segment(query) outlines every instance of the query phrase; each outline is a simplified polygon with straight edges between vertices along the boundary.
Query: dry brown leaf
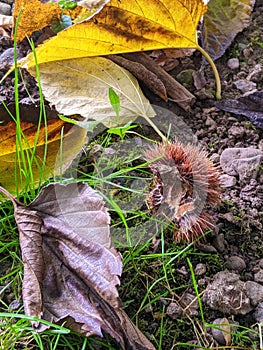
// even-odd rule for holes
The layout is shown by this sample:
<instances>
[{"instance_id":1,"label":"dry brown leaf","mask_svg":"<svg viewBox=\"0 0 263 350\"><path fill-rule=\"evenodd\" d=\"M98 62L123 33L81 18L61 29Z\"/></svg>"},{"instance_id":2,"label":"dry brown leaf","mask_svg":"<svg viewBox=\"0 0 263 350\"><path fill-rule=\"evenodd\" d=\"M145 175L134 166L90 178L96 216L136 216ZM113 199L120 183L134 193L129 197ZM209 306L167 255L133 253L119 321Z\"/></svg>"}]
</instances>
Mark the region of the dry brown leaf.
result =
<instances>
[{"instance_id":1,"label":"dry brown leaf","mask_svg":"<svg viewBox=\"0 0 263 350\"><path fill-rule=\"evenodd\" d=\"M42 189L36 199L28 207L17 201L3 189L1 189L13 202L15 209L15 218L17 222L24 266L23 297L24 308L27 315L36 316L52 322L64 322L65 326L75 331L88 336L92 335L103 336L102 331L107 332L119 342L123 349L128 349L154 350L154 347L135 326L120 307L120 301L116 287L119 283L119 277L122 271L121 256L112 245L109 227L110 217L102 199L96 192L87 185L82 183L63 184L50 184ZM33 322L33 327L39 332L48 327L40 322Z\"/></svg>"},{"instance_id":2,"label":"dry brown leaf","mask_svg":"<svg viewBox=\"0 0 263 350\"><path fill-rule=\"evenodd\" d=\"M222 333L226 343L226 346L229 346L231 343L231 330L230 325L228 319L224 317L224 318L221 319L221 324L220 328L222 331Z\"/></svg>"}]
</instances>

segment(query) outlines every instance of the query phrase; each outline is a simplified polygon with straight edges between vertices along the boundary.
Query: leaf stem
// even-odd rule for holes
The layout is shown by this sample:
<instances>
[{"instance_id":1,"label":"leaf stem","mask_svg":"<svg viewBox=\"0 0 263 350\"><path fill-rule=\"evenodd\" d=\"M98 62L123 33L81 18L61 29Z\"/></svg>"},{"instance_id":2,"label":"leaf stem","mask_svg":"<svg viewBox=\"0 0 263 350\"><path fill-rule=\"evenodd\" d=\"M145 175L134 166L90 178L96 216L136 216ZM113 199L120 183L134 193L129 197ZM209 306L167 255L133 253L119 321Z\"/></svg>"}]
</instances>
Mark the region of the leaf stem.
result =
<instances>
[{"instance_id":1,"label":"leaf stem","mask_svg":"<svg viewBox=\"0 0 263 350\"><path fill-rule=\"evenodd\" d=\"M145 113L143 116L143 117L150 125L162 139L166 144L167 142L167 138L159 129Z\"/></svg>"},{"instance_id":2,"label":"leaf stem","mask_svg":"<svg viewBox=\"0 0 263 350\"><path fill-rule=\"evenodd\" d=\"M201 46L197 45L197 48L206 59L210 65L213 71L215 77L216 85L216 97L218 100L221 99L221 83L219 74L215 64L214 63L212 59L209 55Z\"/></svg>"}]
</instances>

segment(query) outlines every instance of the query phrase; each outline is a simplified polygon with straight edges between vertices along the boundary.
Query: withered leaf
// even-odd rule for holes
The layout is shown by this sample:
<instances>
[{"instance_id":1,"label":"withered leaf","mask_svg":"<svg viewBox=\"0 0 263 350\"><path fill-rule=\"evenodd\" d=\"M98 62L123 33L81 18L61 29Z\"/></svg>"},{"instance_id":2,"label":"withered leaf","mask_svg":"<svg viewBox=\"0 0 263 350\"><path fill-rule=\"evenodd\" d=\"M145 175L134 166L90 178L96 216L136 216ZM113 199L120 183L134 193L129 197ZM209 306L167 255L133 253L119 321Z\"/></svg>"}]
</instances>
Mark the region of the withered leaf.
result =
<instances>
[{"instance_id":1,"label":"withered leaf","mask_svg":"<svg viewBox=\"0 0 263 350\"><path fill-rule=\"evenodd\" d=\"M216 107L222 110L236 114L246 116L253 124L262 129L263 129L263 91L257 91L246 96L243 96L235 100L230 99L226 100L216 101L215 104Z\"/></svg>"},{"instance_id":2,"label":"withered leaf","mask_svg":"<svg viewBox=\"0 0 263 350\"><path fill-rule=\"evenodd\" d=\"M73 183L65 185L55 183L42 188L37 198L27 206L14 199L7 191L2 188L0 190L12 200L15 208L15 218L18 226L20 243L24 265L23 298L25 313L52 322L63 322L65 326L75 331L88 336L92 335L103 336L103 331L108 333L118 341L123 349L155 349L148 340L135 326L121 308L117 288L122 270L121 255L116 251L111 242L109 225L110 217L102 199L96 192L87 185L82 183ZM47 326L34 321L33 326L36 331L43 331Z\"/></svg>"}]
</instances>

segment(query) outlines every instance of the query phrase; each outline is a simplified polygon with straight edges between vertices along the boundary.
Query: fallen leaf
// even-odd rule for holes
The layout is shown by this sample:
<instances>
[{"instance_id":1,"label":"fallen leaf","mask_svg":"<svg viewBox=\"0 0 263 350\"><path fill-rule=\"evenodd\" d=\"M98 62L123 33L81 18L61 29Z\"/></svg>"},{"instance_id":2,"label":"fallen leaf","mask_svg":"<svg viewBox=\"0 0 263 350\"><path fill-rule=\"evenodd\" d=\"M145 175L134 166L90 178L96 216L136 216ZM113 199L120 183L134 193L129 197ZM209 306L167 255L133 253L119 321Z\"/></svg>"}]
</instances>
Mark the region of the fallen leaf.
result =
<instances>
[{"instance_id":1,"label":"fallen leaf","mask_svg":"<svg viewBox=\"0 0 263 350\"><path fill-rule=\"evenodd\" d=\"M19 17L19 20L16 38L17 42L22 41L25 37L30 35L37 30L40 30L47 26L51 24L52 20L56 19L60 19L62 13L62 9L56 4L43 4L38 0L16 0L15 3L13 17L14 15L15 23Z\"/></svg>"},{"instance_id":2,"label":"fallen leaf","mask_svg":"<svg viewBox=\"0 0 263 350\"><path fill-rule=\"evenodd\" d=\"M229 1L221 0L210 0L208 4L208 11L205 13L202 31L202 46L214 61L223 55L225 51L230 45L238 33L240 32L249 25L251 18L251 14L256 0L233 0Z\"/></svg>"},{"instance_id":3,"label":"fallen leaf","mask_svg":"<svg viewBox=\"0 0 263 350\"><path fill-rule=\"evenodd\" d=\"M3 189L1 189L13 202L15 209L15 218L18 226L20 243L24 268L24 275L22 291L25 313L52 322L62 322L68 328L87 336L94 335L102 337L102 331L107 332L119 342L123 349L137 349L154 350L153 346L141 332L135 327L121 308L117 288L122 270L121 256L112 245L109 226L110 218L102 198L86 184L74 183L63 185L56 183L43 187L37 198L27 206L17 201ZM33 322L34 330L41 331L49 327L39 322Z\"/></svg>"},{"instance_id":4,"label":"fallen leaf","mask_svg":"<svg viewBox=\"0 0 263 350\"><path fill-rule=\"evenodd\" d=\"M127 71L108 59L101 57L79 58L78 59L66 60L41 64L39 66L42 90L46 99L54 105L59 113L70 116L70 115L79 114L86 119L92 119L101 122L108 127L115 127L118 125L124 125L138 116L144 116L153 117L155 113L149 102L144 96L139 87L137 80ZM111 106L108 95L109 86L120 96L120 116L118 117ZM30 74L35 75L35 69L30 69Z\"/></svg>"},{"instance_id":5,"label":"fallen leaf","mask_svg":"<svg viewBox=\"0 0 263 350\"><path fill-rule=\"evenodd\" d=\"M165 48L194 48L198 47L196 31L197 26L207 7L202 0L147 0L127 1L111 0L106 6L89 21L80 23L72 26L60 32L57 36L52 38L44 44L39 46L36 50L39 64L47 62L83 57L122 53ZM20 63L26 68L35 65L33 54L31 54Z\"/></svg>"},{"instance_id":6,"label":"fallen leaf","mask_svg":"<svg viewBox=\"0 0 263 350\"><path fill-rule=\"evenodd\" d=\"M36 140L36 135L38 127L36 123L28 122L21 122L21 129L24 135L22 147L24 152L27 152L30 159L34 153L32 165L32 174L30 178L30 184L36 187L41 183L54 174L57 175L64 171L80 151L86 140L86 131L78 127L67 124L58 119L48 121L47 130L48 139L46 148L46 133L45 126L42 125L39 132L36 149L34 152L34 147ZM27 185L27 180L22 172L18 171L20 166L26 172L28 171L23 167L29 167L29 160L28 157L25 164L17 159L16 140L16 122L9 122L6 124L0 124L0 142L1 146L0 153L0 181L2 186L15 194L18 185L18 190L23 191L28 190ZM45 150L47 149L46 161L44 160ZM22 156L22 152L19 152L20 156ZM17 179L15 175L17 172ZM61 139L63 136L63 142Z\"/></svg>"},{"instance_id":7,"label":"fallen leaf","mask_svg":"<svg viewBox=\"0 0 263 350\"><path fill-rule=\"evenodd\" d=\"M236 114L246 116L253 124L262 129L263 129L263 91L257 91L250 94L239 98L235 100L230 99L226 100L216 101L215 104L216 107L222 110Z\"/></svg>"},{"instance_id":8,"label":"fallen leaf","mask_svg":"<svg viewBox=\"0 0 263 350\"><path fill-rule=\"evenodd\" d=\"M228 346L231 344L231 332L230 325L228 319L224 317L224 318L221 319L221 324L220 328L222 331L222 333L226 343L225 345Z\"/></svg>"}]
</instances>

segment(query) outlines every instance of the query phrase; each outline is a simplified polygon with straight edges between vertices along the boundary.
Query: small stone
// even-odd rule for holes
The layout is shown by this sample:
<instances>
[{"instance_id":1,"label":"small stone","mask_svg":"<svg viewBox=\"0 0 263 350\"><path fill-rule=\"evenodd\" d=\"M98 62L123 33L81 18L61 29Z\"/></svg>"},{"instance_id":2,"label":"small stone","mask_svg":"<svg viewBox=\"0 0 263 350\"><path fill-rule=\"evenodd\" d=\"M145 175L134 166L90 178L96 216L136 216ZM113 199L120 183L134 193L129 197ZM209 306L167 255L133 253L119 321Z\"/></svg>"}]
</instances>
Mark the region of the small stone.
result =
<instances>
[{"instance_id":1,"label":"small stone","mask_svg":"<svg viewBox=\"0 0 263 350\"><path fill-rule=\"evenodd\" d=\"M259 267L263 269L263 260L262 258L259 262Z\"/></svg>"},{"instance_id":2,"label":"small stone","mask_svg":"<svg viewBox=\"0 0 263 350\"><path fill-rule=\"evenodd\" d=\"M206 265L202 263L198 263L200 264L197 264L194 270L195 274L195 275L200 276L206 273L207 269L206 270Z\"/></svg>"},{"instance_id":3,"label":"small stone","mask_svg":"<svg viewBox=\"0 0 263 350\"><path fill-rule=\"evenodd\" d=\"M236 136L241 137L243 136L245 131L244 128L245 127L233 125L228 131L228 135L231 136L238 137Z\"/></svg>"},{"instance_id":4,"label":"small stone","mask_svg":"<svg viewBox=\"0 0 263 350\"><path fill-rule=\"evenodd\" d=\"M196 316L199 314L198 309L199 311L199 307L197 299L195 295L191 294L186 292L186 293L183 294L182 298L184 309L190 316Z\"/></svg>"},{"instance_id":5,"label":"small stone","mask_svg":"<svg viewBox=\"0 0 263 350\"><path fill-rule=\"evenodd\" d=\"M12 310L18 310L21 306L20 302L18 301L20 300L14 300L9 304L9 308Z\"/></svg>"},{"instance_id":6,"label":"small stone","mask_svg":"<svg viewBox=\"0 0 263 350\"><path fill-rule=\"evenodd\" d=\"M233 69L238 69L239 67L239 59L237 58L232 58L228 60L227 65L230 69L235 70Z\"/></svg>"},{"instance_id":7,"label":"small stone","mask_svg":"<svg viewBox=\"0 0 263 350\"><path fill-rule=\"evenodd\" d=\"M263 152L258 149L247 147L249 148L231 148L225 149L222 153L220 157L220 165L223 171L229 175L239 175L240 181L246 180L249 178L254 178L257 176L258 168L263 157Z\"/></svg>"},{"instance_id":8,"label":"small stone","mask_svg":"<svg viewBox=\"0 0 263 350\"><path fill-rule=\"evenodd\" d=\"M233 176L231 176L226 174L222 174L220 177L220 184L222 188L227 188L235 186L237 181L235 177Z\"/></svg>"},{"instance_id":9,"label":"small stone","mask_svg":"<svg viewBox=\"0 0 263 350\"><path fill-rule=\"evenodd\" d=\"M263 323L263 302L259 303L255 310L254 314L253 315L256 321L256 322L261 323Z\"/></svg>"},{"instance_id":10,"label":"small stone","mask_svg":"<svg viewBox=\"0 0 263 350\"><path fill-rule=\"evenodd\" d=\"M0 2L0 14L9 16L10 14L11 16L11 6L8 4Z\"/></svg>"},{"instance_id":11,"label":"small stone","mask_svg":"<svg viewBox=\"0 0 263 350\"><path fill-rule=\"evenodd\" d=\"M260 284L252 281L248 281L247 280L246 285L247 294L250 300L251 304L251 305L256 306L261 302L263 302L263 286Z\"/></svg>"},{"instance_id":12,"label":"small stone","mask_svg":"<svg viewBox=\"0 0 263 350\"><path fill-rule=\"evenodd\" d=\"M246 264L244 260L241 258L237 256L231 256L227 261L227 266L230 270L234 270L240 272L246 268Z\"/></svg>"},{"instance_id":13,"label":"small stone","mask_svg":"<svg viewBox=\"0 0 263 350\"><path fill-rule=\"evenodd\" d=\"M254 281L260 283L262 283L263 285L263 269L261 269L256 273L255 273L254 277Z\"/></svg>"},{"instance_id":14,"label":"small stone","mask_svg":"<svg viewBox=\"0 0 263 350\"><path fill-rule=\"evenodd\" d=\"M252 310L251 300L246 294L246 286L245 282L241 281L239 274L231 273L227 270L216 273L211 283L208 285L202 298L203 302L207 304L211 309L219 311L226 314L239 314L244 315L248 313Z\"/></svg>"},{"instance_id":15,"label":"small stone","mask_svg":"<svg viewBox=\"0 0 263 350\"><path fill-rule=\"evenodd\" d=\"M251 92L251 91L256 89L256 83L252 82L253 81L244 80L240 79L242 80L238 80L233 83L235 87L243 93L243 94L247 92Z\"/></svg>"},{"instance_id":16,"label":"small stone","mask_svg":"<svg viewBox=\"0 0 263 350\"><path fill-rule=\"evenodd\" d=\"M187 87L190 87L193 83L193 74L194 70L190 69L186 69L188 70L184 70L177 74L176 79L183 85Z\"/></svg>"},{"instance_id":17,"label":"small stone","mask_svg":"<svg viewBox=\"0 0 263 350\"><path fill-rule=\"evenodd\" d=\"M167 308L166 313L170 318L174 320L181 316L182 312L182 310L176 303L172 302L171 302Z\"/></svg>"},{"instance_id":18,"label":"small stone","mask_svg":"<svg viewBox=\"0 0 263 350\"><path fill-rule=\"evenodd\" d=\"M214 126L215 128L216 124L216 123L209 115L206 120L205 125L209 127L212 126Z\"/></svg>"},{"instance_id":19,"label":"small stone","mask_svg":"<svg viewBox=\"0 0 263 350\"><path fill-rule=\"evenodd\" d=\"M6 3L12 5L14 2L14 0L1 0L1 2Z\"/></svg>"},{"instance_id":20,"label":"small stone","mask_svg":"<svg viewBox=\"0 0 263 350\"><path fill-rule=\"evenodd\" d=\"M224 235L225 234L221 233L217 235L216 235L214 239L213 240L213 244L215 248L216 248L218 252L223 252L225 249L225 242Z\"/></svg>"},{"instance_id":21,"label":"small stone","mask_svg":"<svg viewBox=\"0 0 263 350\"><path fill-rule=\"evenodd\" d=\"M221 329L218 329L224 326L219 326L224 323L224 319L222 319L218 318L213 321L213 325L214 323L216 326L216 328L212 327L211 330L213 338L221 345L226 345L226 341L223 333Z\"/></svg>"},{"instance_id":22,"label":"small stone","mask_svg":"<svg viewBox=\"0 0 263 350\"><path fill-rule=\"evenodd\" d=\"M258 83L263 80L263 72L262 65L260 64L256 64L252 71L251 71L247 77L247 80L257 83Z\"/></svg>"}]
</instances>

